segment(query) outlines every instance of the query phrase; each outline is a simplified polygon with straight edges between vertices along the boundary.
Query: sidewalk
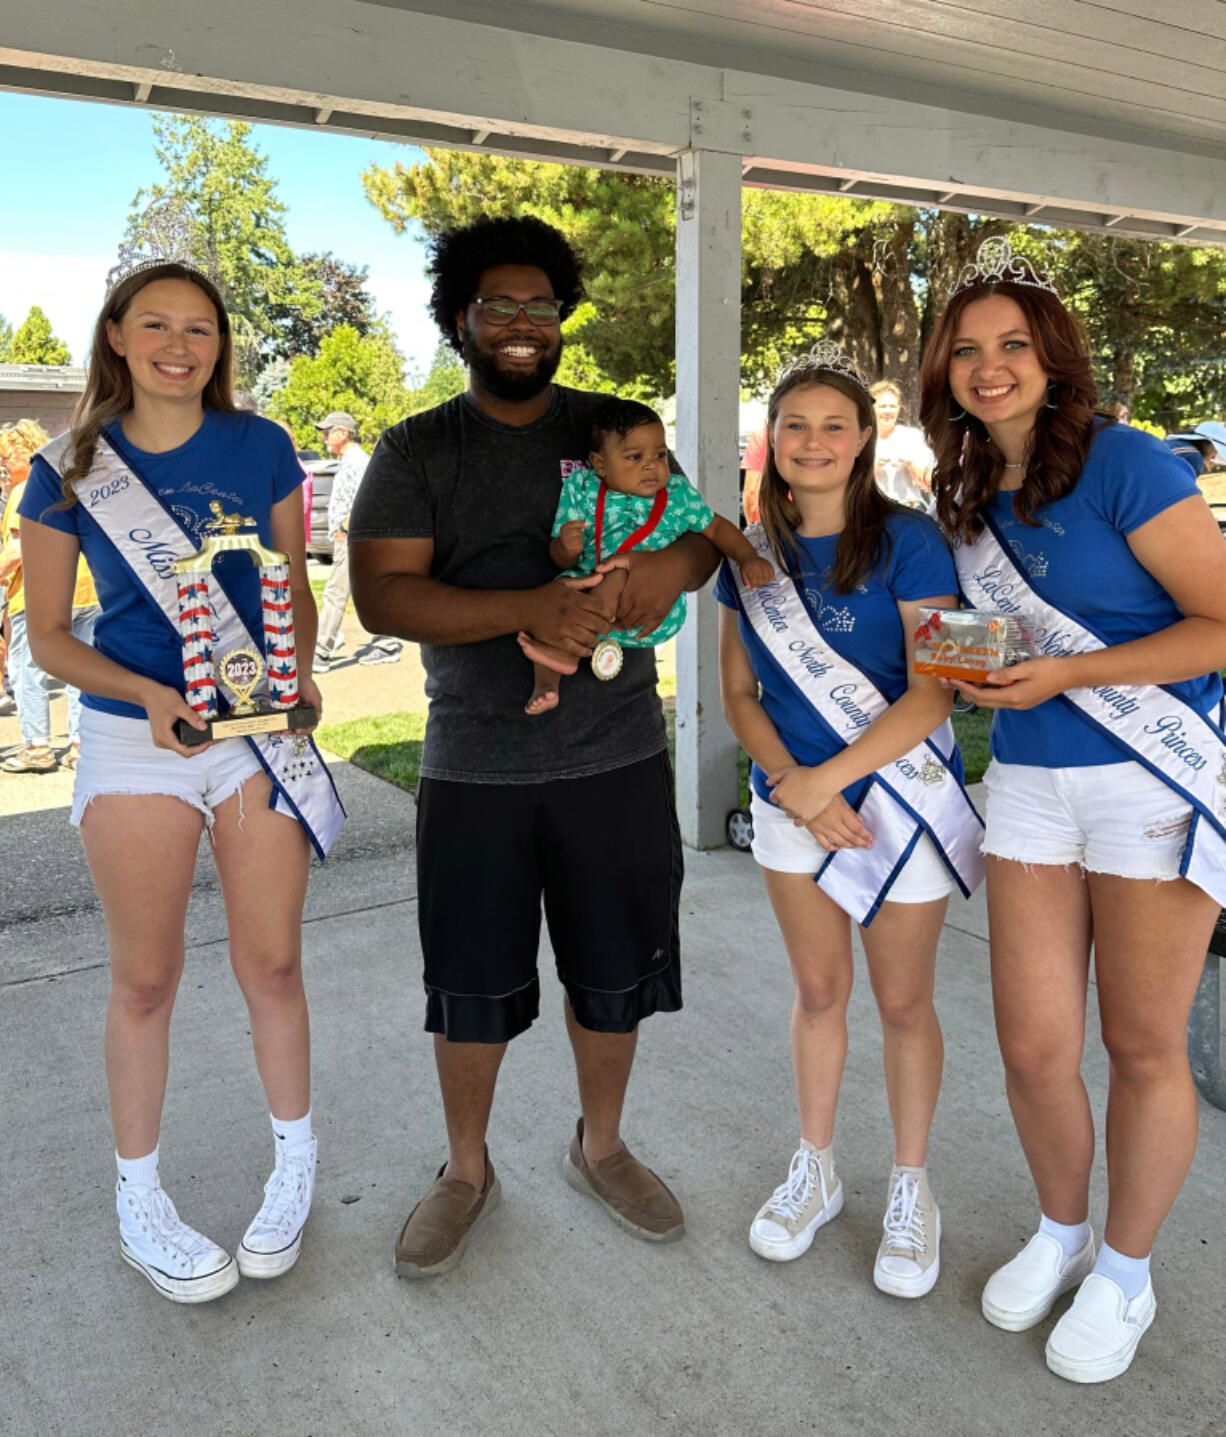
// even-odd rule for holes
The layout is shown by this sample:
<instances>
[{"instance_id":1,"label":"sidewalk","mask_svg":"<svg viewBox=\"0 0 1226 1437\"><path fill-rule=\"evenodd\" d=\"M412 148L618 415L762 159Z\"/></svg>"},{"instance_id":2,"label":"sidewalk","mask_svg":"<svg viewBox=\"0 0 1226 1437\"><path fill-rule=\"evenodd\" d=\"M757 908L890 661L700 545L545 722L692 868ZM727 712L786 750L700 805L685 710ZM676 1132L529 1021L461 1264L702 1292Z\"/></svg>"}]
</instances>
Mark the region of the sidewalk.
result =
<instances>
[{"instance_id":1,"label":"sidewalk","mask_svg":"<svg viewBox=\"0 0 1226 1437\"><path fill-rule=\"evenodd\" d=\"M939 1002L947 1041L947 1075L929 1163L944 1219L943 1276L930 1297L911 1304L877 1294L870 1280L891 1157L877 1025L863 972L856 987L838 1141L847 1210L795 1264L764 1264L747 1249L751 1214L783 1175L796 1138L787 1034L791 982L753 859L728 851L690 856L682 920L687 1010L646 1023L625 1122L630 1145L659 1169L687 1206L687 1237L663 1248L635 1241L563 1183L559 1167L577 1115L573 1075L547 949L542 1020L510 1051L489 1136L505 1197L454 1273L428 1282L397 1281L391 1265L396 1233L443 1161L443 1126L422 1014L409 797L344 764L336 778L353 817L330 862L314 871L305 928L321 1160L316 1206L299 1266L278 1283L244 1282L223 1300L197 1308L171 1306L118 1259L101 1038L107 984L103 933L76 839L62 809L0 818L0 865L7 897L0 932L0 1088L5 1149L0 1188L5 1213L0 1318L0 1433L22 1437L90 1437L130 1432L205 1437L474 1433L705 1437L1026 1435L1205 1437L1221 1432L1222 1193L1226 1186L1226 1115L1202 1104L1200 1154L1154 1258L1159 1315L1130 1374L1104 1387L1072 1387L1047 1373L1041 1353L1050 1325L1008 1336L981 1320L978 1294L991 1268L1016 1251L1036 1222L1033 1198L1009 1117L992 1033L983 900L952 906L941 955ZM220 899L203 855L189 917L190 951L178 1007L162 1146L164 1182L187 1219L232 1248L258 1204L271 1146L239 995L227 967ZM1085 1068L1101 1131L1106 1068L1092 1013ZM1104 1178L1101 1153L1094 1180L1094 1222L1101 1224Z\"/></svg>"}]
</instances>

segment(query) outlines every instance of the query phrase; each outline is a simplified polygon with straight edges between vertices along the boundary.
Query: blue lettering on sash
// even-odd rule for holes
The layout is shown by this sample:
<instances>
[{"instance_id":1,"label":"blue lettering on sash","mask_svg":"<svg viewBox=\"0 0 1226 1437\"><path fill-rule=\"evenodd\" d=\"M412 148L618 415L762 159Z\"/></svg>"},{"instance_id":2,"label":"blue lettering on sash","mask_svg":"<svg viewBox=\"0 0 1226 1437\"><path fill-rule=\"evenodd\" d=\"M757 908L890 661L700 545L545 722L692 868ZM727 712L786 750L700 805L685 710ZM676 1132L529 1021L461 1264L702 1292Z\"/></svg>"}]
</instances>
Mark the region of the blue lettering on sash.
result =
<instances>
[{"instance_id":1,"label":"blue lettering on sash","mask_svg":"<svg viewBox=\"0 0 1226 1437\"><path fill-rule=\"evenodd\" d=\"M1145 727L1143 732L1159 736L1159 742L1188 766L1198 771L1203 770L1207 765L1206 759L1187 738L1181 720L1177 714L1168 714Z\"/></svg>"},{"instance_id":2,"label":"blue lettering on sash","mask_svg":"<svg viewBox=\"0 0 1226 1437\"><path fill-rule=\"evenodd\" d=\"M129 531L128 537L141 552L148 564L160 578L169 578L173 572L171 567L178 556L174 548L158 538L148 528L137 528Z\"/></svg>"},{"instance_id":3,"label":"blue lettering on sash","mask_svg":"<svg viewBox=\"0 0 1226 1437\"><path fill-rule=\"evenodd\" d=\"M1139 701L1129 693L1110 686L1100 686L1090 689L1105 705L1116 711L1108 716L1108 721L1113 722L1124 716L1130 715L1138 711L1140 707Z\"/></svg>"},{"instance_id":4,"label":"blue lettering on sash","mask_svg":"<svg viewBox=\"0 0 1226 1437\"><path fill-rule=\"evenodd\" d=\"M763 615L775 633L786 633L788 628L787 620L774 603L768 601L764 593L761 599L761 608ZM774 586L763 586L768 589Z\"/></svg>"},{"instance_id":5,"label":"blue lettering on sash","mask_svg":"<svg viewBox=\"0 0 1226 1437\"><path fill-rule=\"evenodd\" d=\"M789 652L797 655L801 666L813 677L821 678L830 671L831 665L816 656L816 652L812 645L806 643L802 640L794 640L788 646Z\"/></svg>"},{"instance_id":6,"label":"blue lettering on sash","mask_svg":"<svg viewBox=\"0 0 1226 1437\"><path fill-rule=\"evenodd\" d=\"M913 780L918 780L920 776L920 770L905 756L895 761L894 767L907 778Z\"/></svg>"},{"instance_id":7,"label":"blue lettering on sash","mask_svg":"<svg viewBox=\"0 0 1226 1437\"><path fill-rule=\"evenodd\" d=\"M972 582L978 585L983 595L992 600L997 608L1003 613L1014 614L1022 611L1023 605L1012 598L1018 587L1017 580L999 567L991 567L973 575Z\"/></svg>"},{"instance_id":8,"label":"blue lettering on sash","mask_svg":"<svg viewBox=\"0 0 1226 1437\"><path fill-rule=\"evenodd\" d=\"M846 714L855 728L867 727L871 722L871 715L859 707L854 701L858 686L854 684L840 684L830 690L830 697L836 706Z\"/></svg>"},{"instance_id":9,"label":"blue lettering on sash","mask_svg":"<svg viewBox=\"0 0 1226 1437\"><path fill-rule=\"evenodd\" d=\"M1057 630L1046 632L1037 628L1033 634L1040 652L1051 656L1064 657L1078 652L1075 636L1065 631Z\"/></svg>"}]
</instances>

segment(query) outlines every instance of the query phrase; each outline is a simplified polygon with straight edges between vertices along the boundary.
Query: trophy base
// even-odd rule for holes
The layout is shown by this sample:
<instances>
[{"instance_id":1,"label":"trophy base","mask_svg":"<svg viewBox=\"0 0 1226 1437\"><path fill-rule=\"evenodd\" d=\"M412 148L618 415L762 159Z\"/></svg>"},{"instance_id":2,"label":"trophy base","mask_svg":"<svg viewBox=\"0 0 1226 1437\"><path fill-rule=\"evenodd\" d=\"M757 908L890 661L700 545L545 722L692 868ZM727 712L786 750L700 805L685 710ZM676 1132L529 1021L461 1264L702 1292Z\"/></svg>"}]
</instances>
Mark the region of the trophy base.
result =
<instances>
[{"instance_id":1,"label":"trophy base","mask_svg":"<svg viewBox=\"0 0 1226 1437\"><path fill-rule=\"evenodd\" d=\"M293 708L281 708L211 720L203 730L197 729L184 719L176 721L176 736L184 746L191 747L226 738L297 729L313 729L318 721L318 713L310 704L301 703Z\"/></svg>"}]
</instances>

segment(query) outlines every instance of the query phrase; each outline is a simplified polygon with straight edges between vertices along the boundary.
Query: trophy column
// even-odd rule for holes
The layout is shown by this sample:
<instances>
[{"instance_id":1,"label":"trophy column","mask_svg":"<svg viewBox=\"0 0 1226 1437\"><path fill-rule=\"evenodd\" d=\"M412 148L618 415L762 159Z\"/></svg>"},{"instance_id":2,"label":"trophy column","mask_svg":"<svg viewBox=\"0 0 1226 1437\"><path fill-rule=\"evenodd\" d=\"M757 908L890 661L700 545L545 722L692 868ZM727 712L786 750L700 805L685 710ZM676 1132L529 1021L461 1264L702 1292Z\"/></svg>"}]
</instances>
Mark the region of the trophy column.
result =
<instances>
[{"instance_id":1,"label":"trophy column","mask_svg":"<svg viewBox=\"0 0 1226 1437\"><path fill-rule=\"evenodd\" d=\"M179 626L188 704L203 718L214 719L218 714L211 613L208 590L208 573L196 570L182 573L179 578L178 595Z\"/></svg>"}]
</instances>

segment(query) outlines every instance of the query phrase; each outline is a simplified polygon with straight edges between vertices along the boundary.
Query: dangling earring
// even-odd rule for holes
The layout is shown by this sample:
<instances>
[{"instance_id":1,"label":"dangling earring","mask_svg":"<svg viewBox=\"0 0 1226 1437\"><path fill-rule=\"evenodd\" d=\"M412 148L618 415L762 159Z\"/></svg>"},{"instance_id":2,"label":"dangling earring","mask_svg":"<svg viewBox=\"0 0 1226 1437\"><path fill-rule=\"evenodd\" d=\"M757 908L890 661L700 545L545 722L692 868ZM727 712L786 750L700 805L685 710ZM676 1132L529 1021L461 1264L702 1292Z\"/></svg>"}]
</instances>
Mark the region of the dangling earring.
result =
<instances>
[{"instance_id":1,"label":"dangling earring","mask_svg":"<svg viewBox=\"0 0 1226 1437\"><path fill-rule=\"evenodd\" d=\"M1051 396L1056 387L1053 381L1049 380L1047 386L1048 399L1044 407L1048 409L1054 410L1059 408L1058 403L1052 401Z\"/></svg>"}]
</instances>

